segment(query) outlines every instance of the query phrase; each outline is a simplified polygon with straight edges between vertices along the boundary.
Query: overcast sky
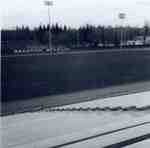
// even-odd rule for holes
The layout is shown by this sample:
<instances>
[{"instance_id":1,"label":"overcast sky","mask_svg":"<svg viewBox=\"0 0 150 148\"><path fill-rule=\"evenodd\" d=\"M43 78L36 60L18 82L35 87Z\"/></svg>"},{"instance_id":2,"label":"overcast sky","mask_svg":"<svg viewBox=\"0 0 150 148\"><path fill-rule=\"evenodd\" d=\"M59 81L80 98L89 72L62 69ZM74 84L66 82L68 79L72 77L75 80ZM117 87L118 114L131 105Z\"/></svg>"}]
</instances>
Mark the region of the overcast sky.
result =
<instances>
[{"instance_id":1,"label":"overcast sky","mask_svg":"<svg viewBox=\"0 0 150 148\"><path fill-rule=\"evenodd\" d=\"M125 12L126 14L126 19L124 22L125 25L140 26L144 25L144 21L150 21L150 4L149 0L53 0L54 5L53 5L51 9L52 23L66 24L72 27L78 27L81 25L89 24L98 25L118 25L121 23L118 18L118 13L121 12ZM17 25L28 25L32 27L37 26L40 24L46 24L48 23L48 19L47 8L44 4L43 0L4 0L1 2L2 10L1 8L2 20L2 27L5 28L15 27Z\"/></svg>"}]
</instances>

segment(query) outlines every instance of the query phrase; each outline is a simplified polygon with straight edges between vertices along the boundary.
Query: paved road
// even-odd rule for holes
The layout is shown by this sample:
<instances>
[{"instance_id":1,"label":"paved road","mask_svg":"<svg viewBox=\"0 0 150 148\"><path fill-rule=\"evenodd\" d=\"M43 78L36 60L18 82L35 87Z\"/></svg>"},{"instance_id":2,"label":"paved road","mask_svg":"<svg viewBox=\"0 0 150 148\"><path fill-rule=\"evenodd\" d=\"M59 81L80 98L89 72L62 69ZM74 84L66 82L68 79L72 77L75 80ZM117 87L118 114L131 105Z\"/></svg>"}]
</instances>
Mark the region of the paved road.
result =
<instances>
[{"instance_id":1,"label":"paved road","mask_svg":"<svg viewBox=\"0 0 150 148\"><path fill-rule=\"evenodd\" d=\"M90 137L88 137L88 134L85 138L74 141L70 141L70 142L54 146L50 147L53 148L59 148L67 146L70 146L75 144L78 143L80 144L80 142L87 141L96 138L111 134L114 134L118 132L123 131L130 129L134 129L136 127L142 128L143 125L147 125L149 124L150 126L150 122L145 122L138 124L129 126L122 128L117 129L110 131L95 135L94 135ZM133 144L146 139L150 139L150 134L146 134L141 136L140 136L129 139L128 139L124 141L119 142L105 146L103 147L106 148L119 148L129 145Z\"/></svg>"},{"instance_id":2,"label":"paved road","mask_svg":"<svg viewBox=\"0 0 150 148\"><path fill-rule=\"evenodd\" d=\"M145 112L139 111L135 113L134 111L124 111L120 112L112 111L75 112L50 112L45 110L40 112L19 114L15 115L2 117L2 125L0 128L0 133L4 133L2 135L3 144L3 148L41 148L45 147L54 148L64 147L67 148L84 148L91 147L98 148L115 144L125 145L126 141L131 143L130 139L134 139L135 142L138 139L145 139L149 138L150 130L150 119L149 112ZM150 104L149 101L149 95L147 95L146 104ZM141 98L138 96L136 101L140 103ZM100 104L104 104L103 99ZM121 97L117 100L120 102ZM140 96L144 93L139 93ZM130 95L131 100L133 95Z\"/></svg>"},{"instance_id":3,"label":"paved road","mask_svg":"<svg viewBox=\"0 0 150 148\"><path fill-rule=\"evenodd\" d=\"M137 51L141 52L146 51L150 51L150 48L134 48L136 49L131 48L129 49L114 49L98 50L89 50L77 51L63 52L59 52L55 53L57 52L51 53L38 53L24 54L8 55L4 55L1 57L8 58L15 57L19 57L23 56L21 57L30 56L48 56L52 55L54 56L68 54L72 54L70 55L75 54L75 55L77 54L81 54L96 53L105 53L110 52L108 53L113 52L121 52L119 51L124 52L128 52Z\"/></svg>"},{"instance_id":4,"label":"paved road","mask_svg":"<svg viewBox=\"0 0 150 148\"><path fill-rule=\"evenodd\" d=\"M121 85L109 87L108 88L98 89L88 90L71 93L60 95L49 96L33 98L26 100L16 101L10 102L6 102L2 104L2 115L7 115L17 113L32 111L37 111L35 110L41 108L53 107L72 104L79 103L87 101L92 101L94 100L108 98L108 97L121 96L126 94L130 94L139 92L148 91L150 90L150 83L149 81L147 82L139 82L131 84Z\"/></svg>"}]
</instances>

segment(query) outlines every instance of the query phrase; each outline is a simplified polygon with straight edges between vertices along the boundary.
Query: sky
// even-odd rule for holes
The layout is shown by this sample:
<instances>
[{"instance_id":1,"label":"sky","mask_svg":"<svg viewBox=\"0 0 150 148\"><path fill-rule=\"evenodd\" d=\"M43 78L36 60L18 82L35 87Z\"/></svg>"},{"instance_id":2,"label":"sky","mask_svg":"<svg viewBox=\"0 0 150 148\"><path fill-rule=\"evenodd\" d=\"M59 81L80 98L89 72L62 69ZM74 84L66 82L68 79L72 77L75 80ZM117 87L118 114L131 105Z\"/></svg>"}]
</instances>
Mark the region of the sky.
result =
<instances>
[{"instance_id":1,"label":"sky","mask_svg":"<svg viewBox=\"0 0 150 148\"><path fill-rule=\"evenodd\" d=\"M72 27L77 27L88 24L95 25L106 25L106 26L110 25L114 26L124 24L122 25L139 26L143 26L145 21L150 22L150 4L149 0L53 0L53 5L50 9L51 17L51 21L53 24L58 23L62 25L66 25ZM44 1L42 0L3 0L1 3L1 28L12 28L17 26L26 25L33 27L37 26L40 24L48 24L48 8L44 5ZM126 13L126 19L122 21L118 19L118 14L121 12Z\"/></svg>"}]
</instances>

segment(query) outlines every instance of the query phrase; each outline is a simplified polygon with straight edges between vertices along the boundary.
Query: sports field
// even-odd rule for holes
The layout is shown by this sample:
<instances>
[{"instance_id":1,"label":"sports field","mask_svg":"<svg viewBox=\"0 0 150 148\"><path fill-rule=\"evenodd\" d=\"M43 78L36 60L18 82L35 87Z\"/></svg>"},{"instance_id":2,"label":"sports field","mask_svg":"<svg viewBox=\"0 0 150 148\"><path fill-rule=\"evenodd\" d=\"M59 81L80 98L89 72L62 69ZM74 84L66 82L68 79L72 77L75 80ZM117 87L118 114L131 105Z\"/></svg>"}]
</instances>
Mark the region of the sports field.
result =
<instances>
[{"instance_id":1,"label":"sports field","mask_svg":"<svg viewBox=\"0 0 150 148\"><path fill-rule=\"evenodd\" d=\"M27 99L34 97L44 96L67 93L89 89L102 88L119 84L123 84L132 82L145 81L150 80L150 50L131 50L122 51L121 50L109 52L86 52L82 53L53 55L30 56L2 57L2 102L9 101Z\"/></svg>"}]
</instances>

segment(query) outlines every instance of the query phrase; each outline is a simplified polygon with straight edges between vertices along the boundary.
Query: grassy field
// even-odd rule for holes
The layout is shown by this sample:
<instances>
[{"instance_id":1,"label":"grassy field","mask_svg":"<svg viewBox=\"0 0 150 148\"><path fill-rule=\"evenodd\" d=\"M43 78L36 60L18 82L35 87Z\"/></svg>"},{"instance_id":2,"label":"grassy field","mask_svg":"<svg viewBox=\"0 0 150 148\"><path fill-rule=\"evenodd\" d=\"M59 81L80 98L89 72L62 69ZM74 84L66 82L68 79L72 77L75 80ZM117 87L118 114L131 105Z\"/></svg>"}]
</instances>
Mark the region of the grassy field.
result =
<instances>
[{"instance_id":1,"label":"grassy field","mask_svg":"<svg viewBox=\"0 0 150 148\"><path fill-rule=\"evenodd\" d=\"M18 100L29 99L33 97L45 96L59 94L67 93L89 89L102 88L107 86L111 86L119 84L123 84L133 82L150 80L150 51L120 51L114 52L91 53L67 55L68 54L53 56L49 56L11 57L7 58L2 56L2 102Z\"/></svg>"}]
</instances>

